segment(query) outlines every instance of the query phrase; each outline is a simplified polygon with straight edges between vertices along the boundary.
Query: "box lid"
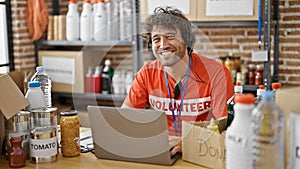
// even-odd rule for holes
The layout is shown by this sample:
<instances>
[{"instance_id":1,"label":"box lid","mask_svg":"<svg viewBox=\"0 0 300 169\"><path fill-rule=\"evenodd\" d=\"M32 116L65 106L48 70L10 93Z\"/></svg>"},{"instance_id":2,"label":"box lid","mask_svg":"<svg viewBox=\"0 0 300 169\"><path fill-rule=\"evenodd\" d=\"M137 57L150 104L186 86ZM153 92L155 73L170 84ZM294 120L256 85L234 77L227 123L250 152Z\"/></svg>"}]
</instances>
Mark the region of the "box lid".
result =
<instances>
[{"instance_id":1,"label":"box lid","mask_svg":"<svg viewBox=\"0 0 300 169\"><path fill-rule=\"evenodd\" d=\"M24 108L29 105L29 103L22 93L19 88L9 75L0 75L0 110L7 119L11 118L13 116L17 113Z\"/></svg>"}]
</instances>

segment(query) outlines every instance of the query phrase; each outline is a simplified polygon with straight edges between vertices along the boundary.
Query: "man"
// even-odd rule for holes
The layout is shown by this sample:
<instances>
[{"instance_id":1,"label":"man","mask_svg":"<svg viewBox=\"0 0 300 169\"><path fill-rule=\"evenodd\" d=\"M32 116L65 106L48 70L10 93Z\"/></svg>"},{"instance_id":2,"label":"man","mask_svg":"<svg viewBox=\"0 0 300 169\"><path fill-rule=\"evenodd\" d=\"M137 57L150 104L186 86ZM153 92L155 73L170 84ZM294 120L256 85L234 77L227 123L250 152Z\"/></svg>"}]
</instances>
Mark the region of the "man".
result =
<instances>
[{"instance_id":1,"label":"man","mask_svg":"<svg viewBox=\"0 0 300 169\"><path fill-rule=\"evenodd\" d=\"M172 155L177 152L181 152L181 121L202 121L227 116L226 102L233 94L233 85L230 74L226 67L216 61L192 52L192 49L195 42L195 37L191 29L191 24L180 10L169 7L163 8L159 7L154 10L154 14L149 16L145 22L145 32L143 36L148 42L149 51L155 56L156 60L146 63L136 75L128 94L122 106L123 107L143 108L150 107L157 110L162 110L167 114L170 137L170 144L173 148L171 152Z\"/></svg>"}]
</instances>

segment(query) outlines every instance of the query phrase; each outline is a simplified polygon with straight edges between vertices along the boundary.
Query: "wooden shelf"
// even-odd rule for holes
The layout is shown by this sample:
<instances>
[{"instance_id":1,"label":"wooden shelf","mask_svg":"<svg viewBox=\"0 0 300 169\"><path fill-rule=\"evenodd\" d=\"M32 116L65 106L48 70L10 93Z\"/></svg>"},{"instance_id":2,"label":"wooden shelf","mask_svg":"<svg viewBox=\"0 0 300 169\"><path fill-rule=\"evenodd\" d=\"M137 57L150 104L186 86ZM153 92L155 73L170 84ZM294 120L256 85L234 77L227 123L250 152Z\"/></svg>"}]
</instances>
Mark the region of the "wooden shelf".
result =
<instances>
[{"instance_id":1,"label":"wooden shelf","mask_svg":"<svg viewBox=\"0 0 300 169\"><path fill-rule=\"evenodd\" d=\"M72 93L52 93L53 96L63 97L70 98L87 99L89 99L104 100L109 101L124 101L126 95L107 94L93 93L74 94Z\"/></svg>"},{"instance_id":2,"label":"wooden shelf","mask_svg":"<svg viewBox=\"0 0 300 169\"><path fill-rule=\"evenodd\" d=\"M132 42L128 40L124 40L120 41L119 40L105 41L78 41L68 41L64 40L60 41L56 40L41 40L40 43L41 45L54 46L128 46L132 45Z\"/></svg>"}]
</instances>

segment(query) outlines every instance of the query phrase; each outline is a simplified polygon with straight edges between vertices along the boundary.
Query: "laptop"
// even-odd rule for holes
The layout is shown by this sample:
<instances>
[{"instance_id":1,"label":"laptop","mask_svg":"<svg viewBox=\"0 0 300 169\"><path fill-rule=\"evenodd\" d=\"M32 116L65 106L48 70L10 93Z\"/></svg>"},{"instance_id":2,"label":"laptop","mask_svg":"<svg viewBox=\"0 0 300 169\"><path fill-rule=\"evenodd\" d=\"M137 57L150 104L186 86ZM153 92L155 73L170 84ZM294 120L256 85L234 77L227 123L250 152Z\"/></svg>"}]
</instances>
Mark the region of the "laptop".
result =
<instances>
[{"instance_id":1,"label":"laptop","mask_svg":"<svg viewBox=\"0 0 300 169\"><path fill-rule=\"evenodd\" d=\"M92 132L95 156L99 158L135 162L156 164L163 165L172 165L177 159L181 157L181 152L171 157L170 152L170 147L168 139L168 130L166 113L150 109L143 109L123 108L99 106L88 106L90 125Z\"/></svg>"}]
</instances>

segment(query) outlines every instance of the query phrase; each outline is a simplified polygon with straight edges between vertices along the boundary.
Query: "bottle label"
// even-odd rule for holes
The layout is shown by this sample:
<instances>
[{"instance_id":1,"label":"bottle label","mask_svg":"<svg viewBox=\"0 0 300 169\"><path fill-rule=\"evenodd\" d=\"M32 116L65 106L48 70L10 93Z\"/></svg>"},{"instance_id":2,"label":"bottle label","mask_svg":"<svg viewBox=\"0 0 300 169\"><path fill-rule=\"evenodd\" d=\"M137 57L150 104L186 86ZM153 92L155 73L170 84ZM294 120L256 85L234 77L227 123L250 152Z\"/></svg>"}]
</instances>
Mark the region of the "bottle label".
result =
<instances>
[{"instance_id":1,"label":"bottle label","mask_svg":"<svg viewBox=\"0 0 300 169\"><path fill-rule=\"evenodd\" d=\"M31 157L46 157L44 158L50 157L56 155L57 155L57 138L55 137L47 139L30 139L30 151Z\"/></svg>"},{"instance_id":2,"label":"bottle label","mask_svg":"<svg viewBox=\"0 0 300 169\"><path fill-rule=\"evenodd\" d=\"M247 141L246 137L239 135L238 135L231 133L226 133L227 141L233 144L243 146L241 147L245 147L246 145L246 141Z\"/></svg>"}]
</instances>

